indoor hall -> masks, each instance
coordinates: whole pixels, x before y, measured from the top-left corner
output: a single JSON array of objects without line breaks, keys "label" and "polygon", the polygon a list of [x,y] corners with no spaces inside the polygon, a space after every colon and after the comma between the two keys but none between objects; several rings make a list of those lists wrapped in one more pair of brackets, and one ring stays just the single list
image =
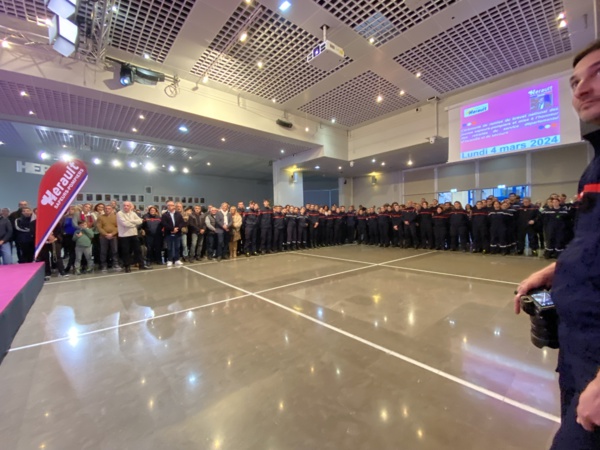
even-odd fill
[{"label": "indoor hall", "polygon": [[0,433],[4,448],[17,449],[331,449],[546,449],[558,425],[559,401],[555,371],[556,351],[534,347],[530,341],[528,315],[514,316],[512,301],[514,288],[523,276],[546,265],[540,259],[346,245],[337,247],[283,253],[219,262],[204,262],[177,267],[47,282],[0,367]]}]

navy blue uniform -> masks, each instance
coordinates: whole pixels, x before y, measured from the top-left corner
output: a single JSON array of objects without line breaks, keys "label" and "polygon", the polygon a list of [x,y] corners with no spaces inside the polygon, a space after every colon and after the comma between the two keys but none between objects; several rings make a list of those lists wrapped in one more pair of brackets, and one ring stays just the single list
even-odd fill
[{"label": "navy blue uniform", "polygon": [[379,236],[379,247],[384,247],[382,246],[388,247],[390,243],[390,238],[389,233],[391,221],[390,214],[384,211],[378,215],[377,219]]},{"label": "navy blue uniform", "polygon": [[275,212],[272,214],[273,224],[273,251],[282,251],[283,249],[284,238],[285,230],[285,219],[284,215],[280,212]]},{"label": "navy blue uniform", "polygon": [[404,233],[405,243],[404,247],[413,247],[417,248],[419,244],[418,239],[417,225],[418,215],[417,210],[413,207],[408,207],[402,210],[402,219],[404,223]]},{"label": "navy blue uniform", "polygon": [[434,230],[435,242],[435,248],[438,250],[447,250],[447,245],[448,223],[449,219],[448,215],[444,212],[438,213],[437,212],[432,216]]},{"label": "navy blue uniform", "polygon": [[561,391],[561,426],[554,439],[552,450],[573,449],[584,450],[600,448],[600,429],[596,428],[594,432],[586,432],[576,421],[576,409],[580,394],[596,375],[600,366],[600,191],[600,133],[596,132],[587,137],[595,147],[595,157],[585,171],[579,183],[580,205],[577,217],[574,238],[557,261],[552,288],[552,296],[557,308],[559,319],[559,357],[558,361],[559,383]]},{"label": "navy blue uniform", "polygon": [[355,211],[349,211],[346,215],[346,238],[349,243],[353,243],[356,239],[357,215]]},{"label": "navy blue uniform", "polygon": [[309,224],[309,219],[308,215],[299,213],[297,217],[297,245],[303,247],[301,248],[306,248],[307,244],[307,240]]},{"label": "navy blue uniform", "polygon": [[357,215],[357,240],[358,244],[366,244],[368,239],[367,228],[367,217],[365,213]]},{"label": "navy blue uniform", "polygon": [[261,252],[270,252],[272,245],[272,218],[273,212],[270,207],[265,207],[260,210],[260,218],[261,248]]},{"label": "navy blue uniform", "polygon": [[485,207],[480,209],[476,208],[472,210],[471,217],[471,225],[473,240],[473,252],[485,252],[489,251],[489,230],[488,211]]},{"label": "navy blue uniform", "polygon": [[378,215],[373,212],[367,216],[368,231],[369,245],[377,245],[378,241],[378,221],[377,223]]},{"label": "navy blue uniform", "polygon": [[420,241],[422,248],[434,249],[433,226],[433,218],[434,212],[433,208],[422,208],[419,212],[419,221],[420,237]]},{"label": "navy blue uniform", "polygon": [[[517,226],[517,253],[522,254],[525,248],[525,243],[526,237],[529,242],[530,249],[536,252],[539,247],[538,239],[536,231],[536,224],[540,216],[539,208],[533,204],[528,206],[523,206],[517,210],[516,220]],[[532,224],[528,223],[532,221],[534,222]]]},{"label": "navy blue uniform", "polygon": [[293,213],[289,213],[285,215],[286,225],[286,249],[290,250],[296,247],[297,243],[297,214]]},{"label": "navy blue uniform", "polygon": [[258,225],[260,218],[260,212],[255,210],[251,209],[243,213],[244,235],[244,252],[248,255],[257,253],[257,245]]},{"label": "navy blue uniform", "polygon": [[450,242],[451,250],[456,251],[460,240],[460,245],[463,251],[466,251],[469,243],[469,216],[467,211],[461,208],[462,209],[454,209],[449,212]]}]

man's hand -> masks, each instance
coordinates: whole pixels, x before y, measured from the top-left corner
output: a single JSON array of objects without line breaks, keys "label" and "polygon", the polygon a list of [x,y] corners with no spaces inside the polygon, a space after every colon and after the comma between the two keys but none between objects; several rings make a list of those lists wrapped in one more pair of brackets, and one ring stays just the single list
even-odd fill
[{"label": "man's hand", "polygon": [[515,293],[514,302],[514,310],[516,314],[519,314],[521,309],[520,302],[520,298],[532,290],[538,288],[550,288],[553,280],[556,263],[554,263],[539,271],[534,273],[520,283]]},{"label": "man's hand", "polygon": [[109,233],[108,232],[105,236],[105,238],[110,239],[114,238],[113,237],[113,234]]},{"label": "man's hand", "polygon": [[587,432],[593,432],[596,426],[600,426],[600,379],[598,375],[596,378],[589,383],[580,396],[576,412],[577,416],[577,421]]},{"label": "man's hand", "polygon": [[177,227],[176,226],[173,230],[173,234],[175,234],[179,232],[179,228]]},{"label": "man's hand", "polygon": [[393,229],[397,231],[398,230],[398,226],[396,224],[394,227],[393,225]]},{"label": "man's hand", "polygon": [[534,220],[530,220],[528,223],[530,225],[532,225],[536,222]]}]

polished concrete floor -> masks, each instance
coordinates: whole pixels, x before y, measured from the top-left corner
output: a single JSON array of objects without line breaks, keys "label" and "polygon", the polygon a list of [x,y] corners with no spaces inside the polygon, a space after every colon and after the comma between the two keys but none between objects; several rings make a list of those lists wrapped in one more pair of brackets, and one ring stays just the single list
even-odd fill
[{"label": "polished concrete floor", "polygon": [[439,449],[547,449],[558,424],[558,392],[555,371],[556,351],[536,349],[529,341],[529,317],[512,313],[512,292],[523,276],[547,264],[537,258],[490,256],[416,250],[385,249],[351,245],[335,247],[122,274],[95,275],[48,281],[13,343],[13,347],[0,366],[0,448],[9,450],[154,449],[312,450],[329,449]]}]

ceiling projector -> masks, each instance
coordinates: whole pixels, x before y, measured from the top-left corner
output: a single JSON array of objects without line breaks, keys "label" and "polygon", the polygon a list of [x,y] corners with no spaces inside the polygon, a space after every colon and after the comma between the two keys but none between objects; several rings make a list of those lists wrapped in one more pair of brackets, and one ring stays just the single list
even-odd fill
[{"label": "ceiling projector", "polygon": [[326,40],[315,47],[307,57],[307,62],[313,66],[321,70],[326,71],[332,70],[340,64],[345,58],[344,50],[340,47],[330,41]]}]

